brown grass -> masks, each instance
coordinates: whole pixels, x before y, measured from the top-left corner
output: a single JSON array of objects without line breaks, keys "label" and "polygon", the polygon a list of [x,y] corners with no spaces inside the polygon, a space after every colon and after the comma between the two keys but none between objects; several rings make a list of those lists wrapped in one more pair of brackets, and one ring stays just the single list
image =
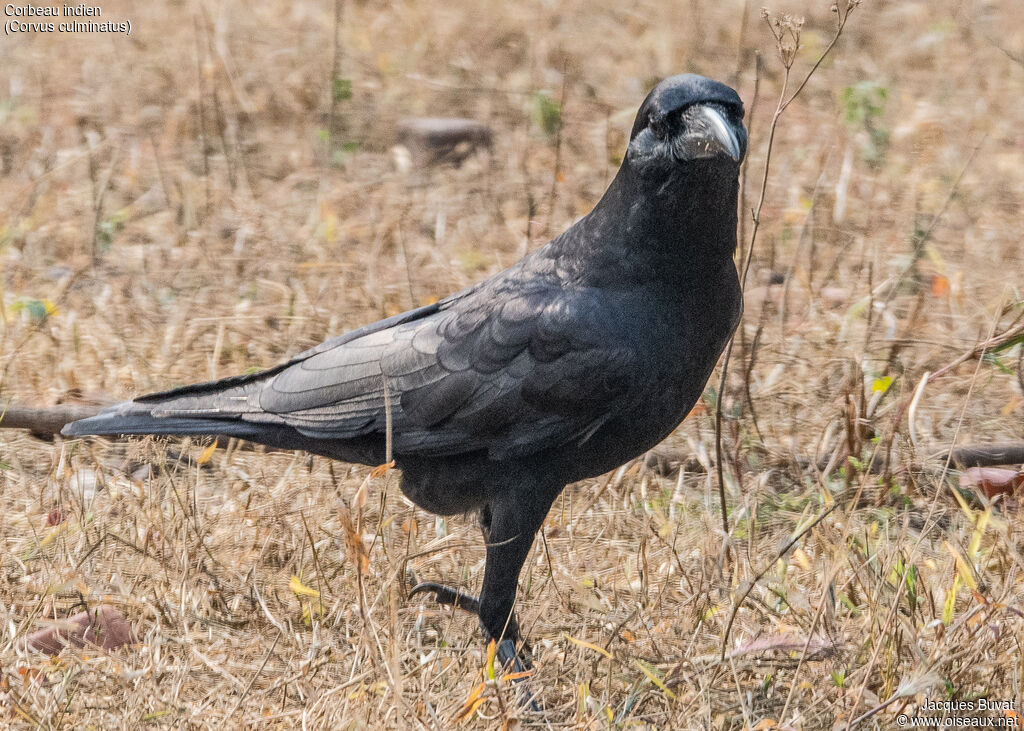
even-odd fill
[{"label": "brown grass", "polygon": [[[1020,317],[1024,191],[1024,39],[1017,1],[867,3],[779,127],[742,328],[730,369],[723,430],[732,548],[723,562],[711,414],[698,408],[667,445],[694,458],[676,478],[634,464],[566,491],[550,514],[520,581],[520,617],[532,644],[546,713],[540,718],[517,712],[508,683],[490,689],[468,728],[493,728],[513,717],[551,728],[764,728],[766,719],[803,729],[836,728],[902,694],[857,727],[885,727],[924,699],[1020,698],[1023,564],[1017,506],[955,500],[956,472],[926,458],[951,444],[1024,438],[1020,344],[963,364],[925,387],[913,410],[907,406],[921,379]],[[734,83],[754,111],[745,207],[757,201],[768,125],[782,77],[774,42],[751,3],[438,3],[344,2],[337,63],[353,97],[331,101],[333,3],[132,4],[110,1],[103,17],[133,20],[131,36],[37,34],[3,38],[0,83],[1,396],[39,406],[84,394],[117,397],[268,366],[325,337],[447,294],[507,265],[590,209],[614,171],[636,106],[654,79],[691,70]],[[201,445],[45,441],[6,431],[0,443],[0,711],[6,724],[55,728],[447,728],[481,679],[486,655],[472,618],[403,596],[407,573],[479,587],[484,555],[474,518],[435,519],[402,499],[396,477],[302,455],[229,450],[200,465]],[[471,116],[493,125],[496,146],[457,168],[396,171],[389,152],[396,120],[418,114]],[[137,627],[141,644],[113,653],[68,649],[52,660],[24,649],[23,638],[41,624],[102,602],[117,606]],[[805,71],[832,36],[827,1],[772,8],[807,15],[794,73]],[[865,122],[841,90],[869,81],[888,91],[883,109]],[[534,113],[542,90],[562,106],[561,149]],[[778,550],[833,503],[838,506],[780,560]],[[861,470],[876,449],[892,457],[884,476]],[[361,570],[344,520],[361,533],[369,564]],[[729,615],[760,573],[738,612],[720,662]],[[320,593],[320,600],[291,591],[292,576]],[[66,520],[50,528],[45,517],[57,505]],[[832,457],[832,472],[818,472],[811,463]]]}]

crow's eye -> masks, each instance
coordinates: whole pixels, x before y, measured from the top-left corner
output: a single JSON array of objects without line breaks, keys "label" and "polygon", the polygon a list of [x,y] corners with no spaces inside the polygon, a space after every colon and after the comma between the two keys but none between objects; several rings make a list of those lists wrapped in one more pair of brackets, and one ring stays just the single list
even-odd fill
[{"label": "crow's eye", "polygon": [[649,120],[649,127],[656,138],[660,140],[664,139],[668,132],[668,127],[665,117],[659,117],[651,116]]}]

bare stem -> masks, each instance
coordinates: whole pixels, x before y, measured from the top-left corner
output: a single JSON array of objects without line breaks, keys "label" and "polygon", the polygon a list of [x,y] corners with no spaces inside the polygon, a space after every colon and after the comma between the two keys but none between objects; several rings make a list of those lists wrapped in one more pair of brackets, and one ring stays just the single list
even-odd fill
[{"label": "bare stem", "polygon": [[[842,34],[850,13],[859,3],[855,0],[849,0],[843,9],[836,7],[835,11],[838,16],[836,28],[833,37],[794,91],[788,94],[792,63],[799,43],[799,29],[792,29],[792,47],[786,47],[783,36],[777,32],[770,19],[766,17],[770,31],[776,39],[784,68],[784,78],[777,105],[770,124],[760,191],[757,206],[752,212],[752,228],[744,256],[740,280],[741,291],[745,289],[753,252],[760,225],[761,213],[766,197],[774,142],[779,120],[787,108],[802,92],[823,61],[835,46]],[[723,525],[726,537],[729,532],[722,460],[722,408],[734,337],[726,348],[716,401],[715,428],[715,443],[716,467]]]}]

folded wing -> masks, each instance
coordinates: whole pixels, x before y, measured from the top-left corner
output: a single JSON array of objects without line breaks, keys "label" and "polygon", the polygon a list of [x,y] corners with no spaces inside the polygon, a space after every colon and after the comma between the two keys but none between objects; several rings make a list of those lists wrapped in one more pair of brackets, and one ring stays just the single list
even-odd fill
[{"label": "folded wing", "polygon": [[540,291],[501,300],[485,297],[405,323],[318,352],[273,376],[257,395],[261,412],[276,416],[306,436],[324,439],[347,439],[386,431],[388,407],[395,453],[436,456],[486,449],[493,459],[531,453],[588,437],[617,411],[618,401],[626,396],[633,380],[634,358],[620,337],[612,337],[601,318],[596,295]]}]

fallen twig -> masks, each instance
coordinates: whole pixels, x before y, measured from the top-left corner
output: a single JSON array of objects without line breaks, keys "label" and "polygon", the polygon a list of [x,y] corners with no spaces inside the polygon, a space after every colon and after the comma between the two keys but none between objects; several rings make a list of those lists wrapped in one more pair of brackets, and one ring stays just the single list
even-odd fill
[{"label": "fallen twig", "polygon": [[99,405],[71,404],[63,404],[51,407],[34,408],[17,406],[6,402],[0,402],[0,428],[15,429],[26,429],[35,434],[48,436],[59,433],[63,426],[74,421],[95,416],[103,407]]},{"label": "fallen twig", "polygon": [[977,344],[971,349],[929,376],[930,381],[944,375],[966,361],[982,356],[987,352],[1000,349],[1013,343],[1018,340],[1024,340],[1024,320],[1013,324],[1003,332]]}]

